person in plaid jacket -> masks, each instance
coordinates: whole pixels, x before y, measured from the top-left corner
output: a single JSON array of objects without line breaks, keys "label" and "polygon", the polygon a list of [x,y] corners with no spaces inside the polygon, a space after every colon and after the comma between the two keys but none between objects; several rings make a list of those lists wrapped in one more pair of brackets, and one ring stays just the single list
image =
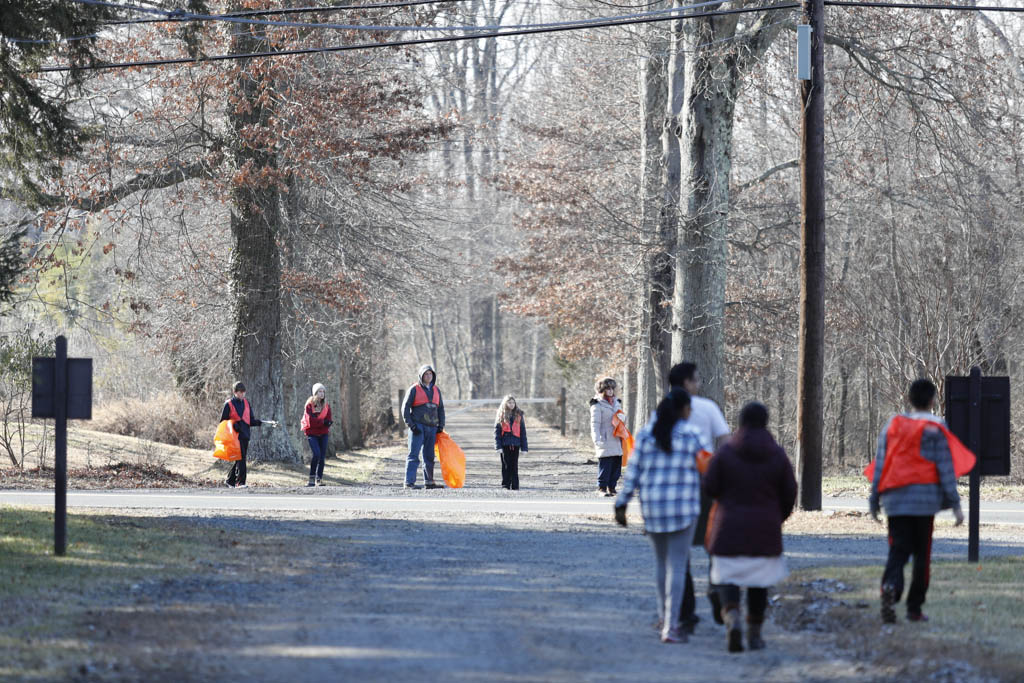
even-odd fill
[{"label": "person in plaid jacket", "polygon": [[680,630],[679,617],[685,582],[687,560],[695,525],[700,513],[700,482],[695,460],[702,443],[700,433],[686,422],[690,412],[690,396],[684,389],[674,389],[659,403],[653,426],[640,432],[628,465],[624,484],[616,499],[615,516],[619,524],[626,526],[626,506],[634,494],[640,496],[645,528],[654,550],[657,568],[656,584],[662,643],[686,642],[687,636]]}]

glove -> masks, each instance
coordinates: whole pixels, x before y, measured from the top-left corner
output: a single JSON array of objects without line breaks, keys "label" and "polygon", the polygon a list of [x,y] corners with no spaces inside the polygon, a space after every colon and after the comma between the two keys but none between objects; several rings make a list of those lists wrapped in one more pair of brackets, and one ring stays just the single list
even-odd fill
[{"label": "glove", "polygon": [[325,427],[330,427],[333,423],[333,421],[329,419],[325,420],[324,419],[323,423]]},{"label": "glove", "polygon": [[955,526],[961,526],[963,523],[965,518],[961,508],[959,506],[954,508],[953,512],[955,517]]},{"label": "glove", "polygon": [[627,528],[626,509],[625,505],[620,506],[616,506],[614,510],[615,514],[615,521],[620,525]]},{"label": "glove", "polygon": [[417,435],[422,433],[422,431],[420,427],[416,425],[410,425],[410,430],[412,434]]},{"label": "glove", "polygon": [[438,428],[438,432],[443,432],[445,431],[443,426]]}]

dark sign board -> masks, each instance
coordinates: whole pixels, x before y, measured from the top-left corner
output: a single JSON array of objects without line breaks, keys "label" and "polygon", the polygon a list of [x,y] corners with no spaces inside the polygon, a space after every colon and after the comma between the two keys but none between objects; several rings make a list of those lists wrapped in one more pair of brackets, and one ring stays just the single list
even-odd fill
[{"label": "dark sign board", "polygon": [[[1008,377],[987,377],[981,377],[980,434],[980,452],[975,453],[980,462],[980,475],[985,476],[1005,476],[1010,474],[1010,385]],[[970,448],[969,435],[970,400],[969,393],[970,377],[947,376],[945,384],[945,419],[950,430],[966,445]]]},{"label": "dark sign board", "polygon": [[[84,359],[68,358],[67,363],[67,419],[91,419],[92,398],[92,359]],[[38,358],[33,358],[33,373],[31,417],[36,418],[55,418],[56,358]]]}]

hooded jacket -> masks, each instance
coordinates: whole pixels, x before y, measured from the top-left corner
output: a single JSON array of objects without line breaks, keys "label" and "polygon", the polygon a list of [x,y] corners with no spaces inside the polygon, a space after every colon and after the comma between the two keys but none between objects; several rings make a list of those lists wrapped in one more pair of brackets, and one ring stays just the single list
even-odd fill
[{"label": "hooded jacket", "polygon": [[768,430],[744,428],[736,432],[733,437],[721,446],[711,460],[703,481],[704,494],[718,502],[709,533],[709,551],[712,555],[768,557],[781,555],[783,550],[781,529],[783,523],[792,513],[796,501],[797,485],[792,466],[785,452],[776,442]]},{"label": "hooded jacket", "polygon": [[529,451],[525,421],[522,411],[517,408],[515,419],[519,419],[519,429],[520,433],[518,437],[512,431],[504,432],[502,423],[496,423],[494,428],[495,440],[495,450],[499,451],[506,447],[518,447],[523,452]]},{"label": "hooded jacket", "polygon": [[612,423],[613,416],[621,407],[621,402],[616,396],[611,404],[602,396],[596,396],[590,400],[591,422],[591,434],[598,458],[623,455],[621,440],[614,436],[614,427]]},{"label": "hooded jacket", "polygon": [[[424,426],[443,430],[445,425],[445,412],[440,390],[437,391],[438,401],[435,407],[430,401],[433,396],[437,377],[436,372],[432,366],[428,364],[420,367],[417,374],[420,381],[412,385],[407,392],[403,409],[403,420],[411,430]],[[415,399],[417,386],[427,393],[428,403],[416,406],[413,405]],[[429,371],[433,373],[433,381],[428,385],[423,384],[423,375]]]}]

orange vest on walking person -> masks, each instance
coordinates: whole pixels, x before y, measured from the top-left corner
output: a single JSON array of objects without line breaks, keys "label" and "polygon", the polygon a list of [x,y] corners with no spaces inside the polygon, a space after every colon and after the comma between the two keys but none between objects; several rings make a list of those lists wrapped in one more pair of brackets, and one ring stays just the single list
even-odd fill
[{"label": "orange vest on walking person", "polygon": [[243,414],[240,418],[231,400],[227,402],[229,409],[232,422],[236,422],[241,421],[248,425],[251,421],[251,413],[249,401],[243,398],[242,400],[244,407]]},{"label": "orange vest on walking person", "polygon": [[429,403],[437,404],[440,403],[440,394],[436,385],[432,387],[432,395],[429,400],[426,392],[422,385],[418,383],[413,387],[414,395],[412,403],[412,406],[415,407]]},{"label": "orange vest on walking person", "polygon": [[[952,458],[955,476],[959,477],[970,472],[975,464],[976,458],[944,424],[925,419],[916,419],[900,415],[893,418],[886,433],[886,449],[882,473],[879,481],[878,492],[914,484],[939,484],[939,478],[936,464],[920,455],[920,445],[924,429],[930,426],[940,429],[946,438]],[[863,473],[870,482],[874,480],[875,460],[868,464]]]},{"label": "orange vest on walking person", "polygon": [[511,425],[506,421],[501,424],[502,433],[510,433],[517,438],[521,438],[521,417],[517,415]]}]

